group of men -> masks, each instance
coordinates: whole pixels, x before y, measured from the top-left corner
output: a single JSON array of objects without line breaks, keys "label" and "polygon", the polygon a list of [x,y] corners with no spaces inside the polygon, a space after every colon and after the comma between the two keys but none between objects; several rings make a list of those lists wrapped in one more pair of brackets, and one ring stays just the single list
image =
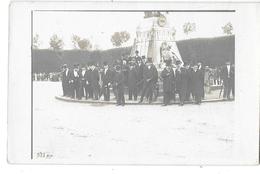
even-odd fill
[{"label": "group of men", "polygon": [[[125,106],[125,91],[128,90],[128,100],[132,100],[137,101],[138,97],[140,96],[139,104],[143,102],[145,97],[150,104],[159,95],[159,88],[158,81],[162,80],[163,102],[163,106],[171,105],[171,100],[176,101],[176,96],[178,96],[180,106],[184,105],[185,101],[190,101],[192,98],[196,104],[200,104],[205,94],[204,89],[205,71],[200,61],[192,66],[188,63],[182,63],[181,61],[177,61],[175,67],[170,60],[165,61],[165,67],[159,74],[151,58],[144,59],[143,57],[138,56],[138,51],[135,57],[131,57],[130,59],[119,59],[110,67],[107,62],[103,62],[103,66],[98,66],[93,63],[81,67],[77,64],[70,70],[67,65],[63,65],[62,70],[62,81],[63,95],[71,98],[80,100],[84,98],[87,99],[99,100],[103,95],[104,101],[110,101],[110,91],[113,91],[117,103],[115,104]],[[231,91],[233,95],[234,87],[234,69],[228,61],[226,65],[223,69],[224,94],[229,100]]]}]

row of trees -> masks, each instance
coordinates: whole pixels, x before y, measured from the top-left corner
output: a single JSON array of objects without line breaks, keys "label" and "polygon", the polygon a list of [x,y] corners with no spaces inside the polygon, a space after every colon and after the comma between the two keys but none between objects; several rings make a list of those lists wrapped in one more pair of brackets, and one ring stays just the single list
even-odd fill
[{"label": "row of trees", "polygon": [[[93,46],[90,40],[85,38],[81,38],[81,37],[77,35],[73,35],[71,40],[73,45],[74,49],[87,50],[92,50]],[[130,35],[129,32],[125,31],[120,31],[122,32],[116,32],[112,35],[110,40],[113,46],[118,47],[122,46],[125,43],[130,39]],[[64,46],[64,43],[62,39],[56,34],[55,34],[51,36],[49,43],[51,49],[56,50],[62,50]],[[196,24],[194,23],[188,22],[183,25],[183,31],[188,37],[190,33],[196,31]],[[224,34],[231,35],[233,32],[233,27],[231,23],[230,22],[225,25],[222,28]],[[38,50],[41,44],[40,39],[38,34],[36,34],[33,39],[33,48]],[[97,50],[97,45],[96,48]]]},{"label": "row of trees", "polygon": [[[196,25],[197,24],[188,22],[184,24],[183,27],[183,32],[187,35],[188,35],[192,32],[196,31]],[[223,31],[224,34],[228,35],[232,35],[233,33],[233,26],[231,22],[228,22],[227,24],[222,27],[221,27]]]},{"label": "row of trees", "polygon": [[[74,49],[87,50],[92,50],[93,46],[90,40],[85,38],[81,38],[80,36],[73,34],[72,38],[71,39]],[[130,39],[130,34],[126,31],[122,31],[120,32],[115,32],[111,37],[111,42],[115,47],[119,47]],[[62,50],[64,46],[64,42],[63,42],[62,38],[58,37],[58,35],[57,34],[53,34],[50,39],[49,42],[50,48],[54,50]],[[40,38],[38,34],[36,34],[33,39],[33,48],[38,50],[41,44]],[[96,46],[96,50],[97,48],[99,46]]]}]

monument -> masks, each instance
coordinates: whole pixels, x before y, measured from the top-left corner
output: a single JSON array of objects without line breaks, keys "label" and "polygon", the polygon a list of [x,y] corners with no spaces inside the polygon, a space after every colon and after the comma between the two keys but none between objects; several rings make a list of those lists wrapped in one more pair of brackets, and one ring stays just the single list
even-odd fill
[{"label": "monument", "polygon": [[136,36],[131,52],[131,56],[134,56],[136,50],[139,51],[139,56],[151,57],[155,65],[159,67],[163,64],[166,59],[171,59],[174,64],[179,59],[182,63],[182,59],[175,41],[175,36],[176,30],[170,26],[170,23],[167,18],[168,13],[166,12],[149,11],[144,13],[144,18],[138,26],[136,30]]}]

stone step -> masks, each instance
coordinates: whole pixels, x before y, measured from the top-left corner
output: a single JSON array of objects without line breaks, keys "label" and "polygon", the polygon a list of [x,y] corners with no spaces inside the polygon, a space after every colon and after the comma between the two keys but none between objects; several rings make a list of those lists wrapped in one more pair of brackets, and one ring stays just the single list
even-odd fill
[{"label": "stone step", "polygon": [[[98,100],[94,100],[90,99],[89,100],[83,99],[82,100],[74,99],[67,97],[59,96],[55,96],[56,99],[59,100],[67,102],[85,103],[94,104],[114,104],[115,106],[116,102],[115,99],[111,99],[111,101]],[[138,101],[132,101],[126,100],[126,105],[158,105],[162,105],[162,99],[158,99],[158,100],[153,102],[150,104],[149,103],[145,101],[142,103],[138,103]],[[219,99],[208,99],[202,100],[202,103],[213,102],[227,102],[234,101],[233,99],[231,100],[226,100],[221,98]],[[194,104],[194,102],[192,101],[188,101],[184,103],[187,104]],[[171,105],[175,105],[179,104],[179,102],[171,102]]]}]

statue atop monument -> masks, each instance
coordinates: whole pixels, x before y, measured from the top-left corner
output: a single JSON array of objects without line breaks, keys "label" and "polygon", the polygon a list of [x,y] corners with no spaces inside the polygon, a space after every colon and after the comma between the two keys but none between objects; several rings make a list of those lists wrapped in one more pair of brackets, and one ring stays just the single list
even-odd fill
[{"label": "statue atop monument", "polygon": [[145,14],[144,18],[157,17],[159,17],[163,14],[161,12],[157,11],[145,11],[144,14]]},{"label": "statue atop monument", "polygon": [[131,51],[131,56],[134,56],[136,51],[140,52],[140,56],[148,57],[152,58],[154,64],[158,66],[158,67],[162,65],[166,60],[171,59],[173,63],[179,60],[182,62],[182,59],[175,41],[175,35],[176,31],[174,27],[170,26],[170,23],[168,19],[168,12],[152,11],[144,11],[144,18],[137,27],[136,32],[136,36],[134,40],[134,44]]}]

